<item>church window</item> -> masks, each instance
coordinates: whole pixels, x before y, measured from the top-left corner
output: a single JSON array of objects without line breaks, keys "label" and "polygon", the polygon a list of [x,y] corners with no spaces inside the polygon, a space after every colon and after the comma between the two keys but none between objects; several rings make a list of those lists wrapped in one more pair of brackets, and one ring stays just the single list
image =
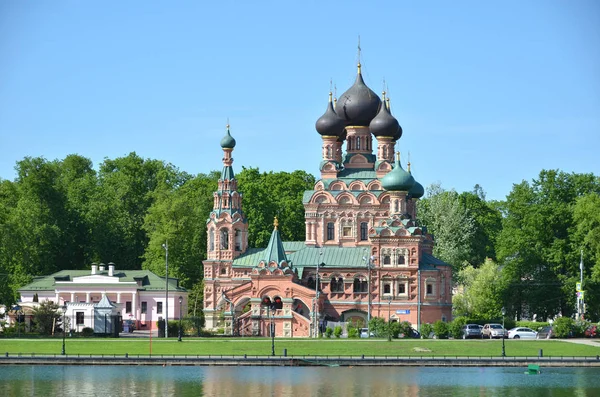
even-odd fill
[{"label": "church window", "polygon": [[307,287],[311,289],[315,289],[316,287],[316,283],[315,279],[311,276],[307,279]]},{"label": "church window", "polygon": [[405,256],[403,255],[399,255],[397,261],[398,265],[404,265],[406,263],[405,258]]},{"label": "church window", "polygon": [[330,284],[331,292],[344,292],[344,290],[343,279],[340,277],[336,279],[335,276],[333,279],[332,277]]},{"label": "church window", "polygon": [[403,282],[402,282],[398,284],[398,295],[402,295],[406,294],[406,284]]},{"label": "church window", "polygon": [[343,234],[343,237],[351,237],[352,232],[351,234],[352,229],[351,226],[344,226],[342,230]]},{"label": "church window", "polygon": [[426,286],[426,294],[429,295],[433,295],[434,291],[433,293],[433,284],[431,283],[427,283]]},{"label": "church window", "polygon": [[366,241],[368,238],[368,223],[366,222],[362,222],[360,225],[360,240],[362,241]]},{"label": "church window", "polygon": [[227,273],[227,269],[223,267],[222,269],[221,267],[221,275],[226,275]]},{"label": "church window", "polygon": [[359,150],[361,149],[361,141],[360,137],[356,137],[356,141],[357,145],[356,144],[356,149]]},{"label": "church window", "polygon": [[209,232],[209,251],[214,251],[215,245],[215,239],[214,230],[211,229]]},{"label": "church window", "polygon": [[391,258],[389,254],[384,254],[383,259],[383,264],[386,265],[390,265],[391,263]]},{"label": "church window", "polygon": [[221,249],[229,249],[229,233],[227,229],[222,229],[220,238],[221,237],[220,241],[221,245]]},{"label": "church window", "polygon": [[388,283],[387,283],[383,285],[383,293],[386,294],[390,294],[391,292],[391,285]]},{"label": "church window", "polygon": [[353,292],[356,293],[367,293],[368,289],[367,282],[363,277],[356,277],[354,278],[353,287]]},{"label": "church window", "polygon": [[242,241],[242,234],[241,230],[237,229],[235,231],[235,250],[237,251],[241,251]]},{"label": "church window", "polygon": [[327,222],[327,240],[333,240],[335,239],[335,235],[334,224],[333,222],[329,222],[328,224]]}]

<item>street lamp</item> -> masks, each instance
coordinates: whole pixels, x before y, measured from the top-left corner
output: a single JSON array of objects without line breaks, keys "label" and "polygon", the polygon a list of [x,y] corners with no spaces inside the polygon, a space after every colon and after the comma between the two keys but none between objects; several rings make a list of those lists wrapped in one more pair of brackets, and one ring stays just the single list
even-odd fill
[{"label": "street lamp", "polygon": [[[368,302],[367,313],[367,338],[370,338],[370,330],[371,308],[371,277],[372,261],[376,258],[373,256],[366,257],[366,256],[362,259],[366,261],[366,267],[368,272],[367,283]],[[365,248],[365,253],[367,252]]]},{"label": "street lamp", "polygon": [[505,332],[506,332],[504,328],[505,324],[504,322],[505,320],[505,316],[506,312],[504,307],[503,306],[501,310],[502,316],[502,325],[503,329],[502,338],[502,357],[505,357]]},{"label": "street lamp", "polygon": [[391,341],[392,337],[392,329],[390,319],[391,321],[391,306],[392,298],[390,295],[388,302],[388,341],[392,342]]},{"label": "street lamp", "polygon": [[165,256],[166,272],[165,285],[166,289],[165,310],[165,318],[164,322],[165,338],[168,338],[168,240],[166,240],[165,244],[162,244],[162,248],[165,249]]},{"label": "street lamp", "polygon": [[63,304],[62,308],[63,314],[62,312],[63,319],[62,323],[63,327],[63,331],[62,350],[61,355],[66,355],[65,346],[65,335],[66,335],[65,331],[66,325],[65,320],[65,316],[67,308],[66,304]]},{"label": "street lamp", "polygon": [[271,318],[270,327],[272,343],[272,356],[275,356],[275,349],[274,342],[275,334],[274,319],[275,309],[276,311],[275,303],[271,303],[271,305],[266,307],[268,312],[270,308],[271,310]]},{"label": "street lamp", "polygon": [[179,316],[179,328],[178,341],[181,342],[182,340],[182,305],[183,297],[181,296],[179,296],[179,303],[180,307]]}]

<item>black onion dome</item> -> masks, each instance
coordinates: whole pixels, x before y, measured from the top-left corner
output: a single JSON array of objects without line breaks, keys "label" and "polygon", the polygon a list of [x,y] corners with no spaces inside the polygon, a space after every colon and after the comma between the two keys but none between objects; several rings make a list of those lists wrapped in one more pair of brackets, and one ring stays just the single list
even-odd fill
[{"label": "black onion dome", "polygon": [[344,130],[345,126],[345,121],[336,114],[333,107],[332,96],[330,92],[329,97],[329,101],[326,112],[318,119],[315,126],[318,133],[323,136],[338,136],[342,134]]},{"label": "black onion dome", "polygon": [[369,124],[378,113],[381,103],[380,99],[364,82],[361,73],[359,63],[358,70],[358,74],[355,83],[346,92],[342,94],[337,102],[335,110],[338,115],[345,120],[347,125],[354,126],[369,126]]},{"label": "black onion dome", "polygon": [[395,138],[400,127],[397,119],[392,116],[389,111],[385,103],[385,92],[382,96],[383,100],[379,111],[377,115],[372,120],[369,125],[370,131],[374,136],[379,137],[390,137]]},{"label": "black onion dome", "polygon": [[[398,129],[394,135],[393,136],[393,141],[395,142],[401,138],[403,132],[402,128],[398,123]],[[387,98],[386,99],[386,107],[389,113],[391,114],[391,110],[390,101],[389,97]]]}]

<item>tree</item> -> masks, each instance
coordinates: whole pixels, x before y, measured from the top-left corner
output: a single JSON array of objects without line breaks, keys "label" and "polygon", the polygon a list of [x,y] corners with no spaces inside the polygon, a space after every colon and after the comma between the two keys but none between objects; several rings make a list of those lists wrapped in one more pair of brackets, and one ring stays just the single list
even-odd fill
[{"label": "tree", "polygon": [[461,270],[458,278],[463,281],[458,291],[453,297],[453,308],[455,316],[462,316],[468,318],[475,318],[489,321],[500,317],[503,304],[504,292],[506,287],[501,270],[497,264],[489,258],[480,267],[476,268],[470,265]]},{"label": "tree", "polygon": [[578,198],[588,193],[600,191],[600,181],[592,174],[570,174],[556,170],[541,170],[539,178],[530,183],[524,181],[514,186],[503,207],[503,227],[498,239],[497,249],[498,259],[505,267],[503,271],[510,280],[507,290],[505,302],[509,313],[514,313],[518,319],[535,315],[542,319],[560,314],[564,316],[571,316],[575,308],[574,286],[579,277],[579,260],[581,243],[575,240],[574,229],[573,209]]},{"label": "tree", "polygon": [[472,238],[474,234],[474,223],[473,219],[461,203],[459,194],[454,191],[444,191],[439,184],[434,184],[427,188],[427,198],[418,201],[418,211],[420,223],[427,226],[429,232],[433,234],[435,238],[434,255],[451,265],[455,275],[471,257],[470,247]]},{"label": "tree", "polygon": [[50,335],[60,327],[62,318],[60,313],[58,311],[58,305],[51,301],[45,300],[39,304],[39,306],[33,308],[32,313],[36,331],[43,335]]}]

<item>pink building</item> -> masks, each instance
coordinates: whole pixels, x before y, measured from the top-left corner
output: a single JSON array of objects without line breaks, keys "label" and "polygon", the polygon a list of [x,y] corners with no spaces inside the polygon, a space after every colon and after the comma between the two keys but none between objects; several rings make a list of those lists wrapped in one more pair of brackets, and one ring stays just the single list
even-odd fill
[{"label": "pink building", "polygon": [[[37,277],[29,284],[19,289],[21,300],[18,304],[30,313],[31,308],[36,305],[35,300],[39,302],[47,300],[57,303],[61,307],[66,306],[66,315],[71,329],[79,333],[85,327],[98,328],[93,319],[99,308],[113,307],[112,313],[121,316],[122,320],[130,320],[135,323],[137,329],[156,329],[157,320],[164,319],[168,309],[168,319],[178,319],[180,314],[185,317],[187,309],[187,291],[179,285],[178,279],[168,278],[168,297],[165,278],[146,270],[117,270],[112,262],[108,266],[101,264],[92,264],[90,270],[63,270],[48,276]],[[182,296],[182,304],[178,303]]]},{"label": "pink building", "polygon": [[303,337],[315,335],[325,321],[348,321],[365,324],[370,317],[380,317],[394,321],[409,321],[416,327],[423,323],[451,319],[451,266],[432,256],[433,238],[418,221],[415,203],[424,195],[424,188],[412,176],[409,163],[405,172],[395,151],[403,130],[390,111],[390,103],[384,92],[381,98],[364,84],[359,63],[356,82],[336,101],[330,96],[326,113],[316,121],[316,130],[322,137],[321,179],[303,196],[306,224],[305,242],[281,242],[276,220],[267,249],[250,249],[247,242],[248,222],[242,210],[242,199],[232,167],[232,152],[236,143],[228,131],[221,143],[224,152],[222,173],[214,199],[214,208],[208,219],[208,257],[204,262],[205,281],[204,308],[207,329],[215,329],[224,325],[227,333],[246,335],[270,335],[270,323],[274,324],[276,337]]}]

